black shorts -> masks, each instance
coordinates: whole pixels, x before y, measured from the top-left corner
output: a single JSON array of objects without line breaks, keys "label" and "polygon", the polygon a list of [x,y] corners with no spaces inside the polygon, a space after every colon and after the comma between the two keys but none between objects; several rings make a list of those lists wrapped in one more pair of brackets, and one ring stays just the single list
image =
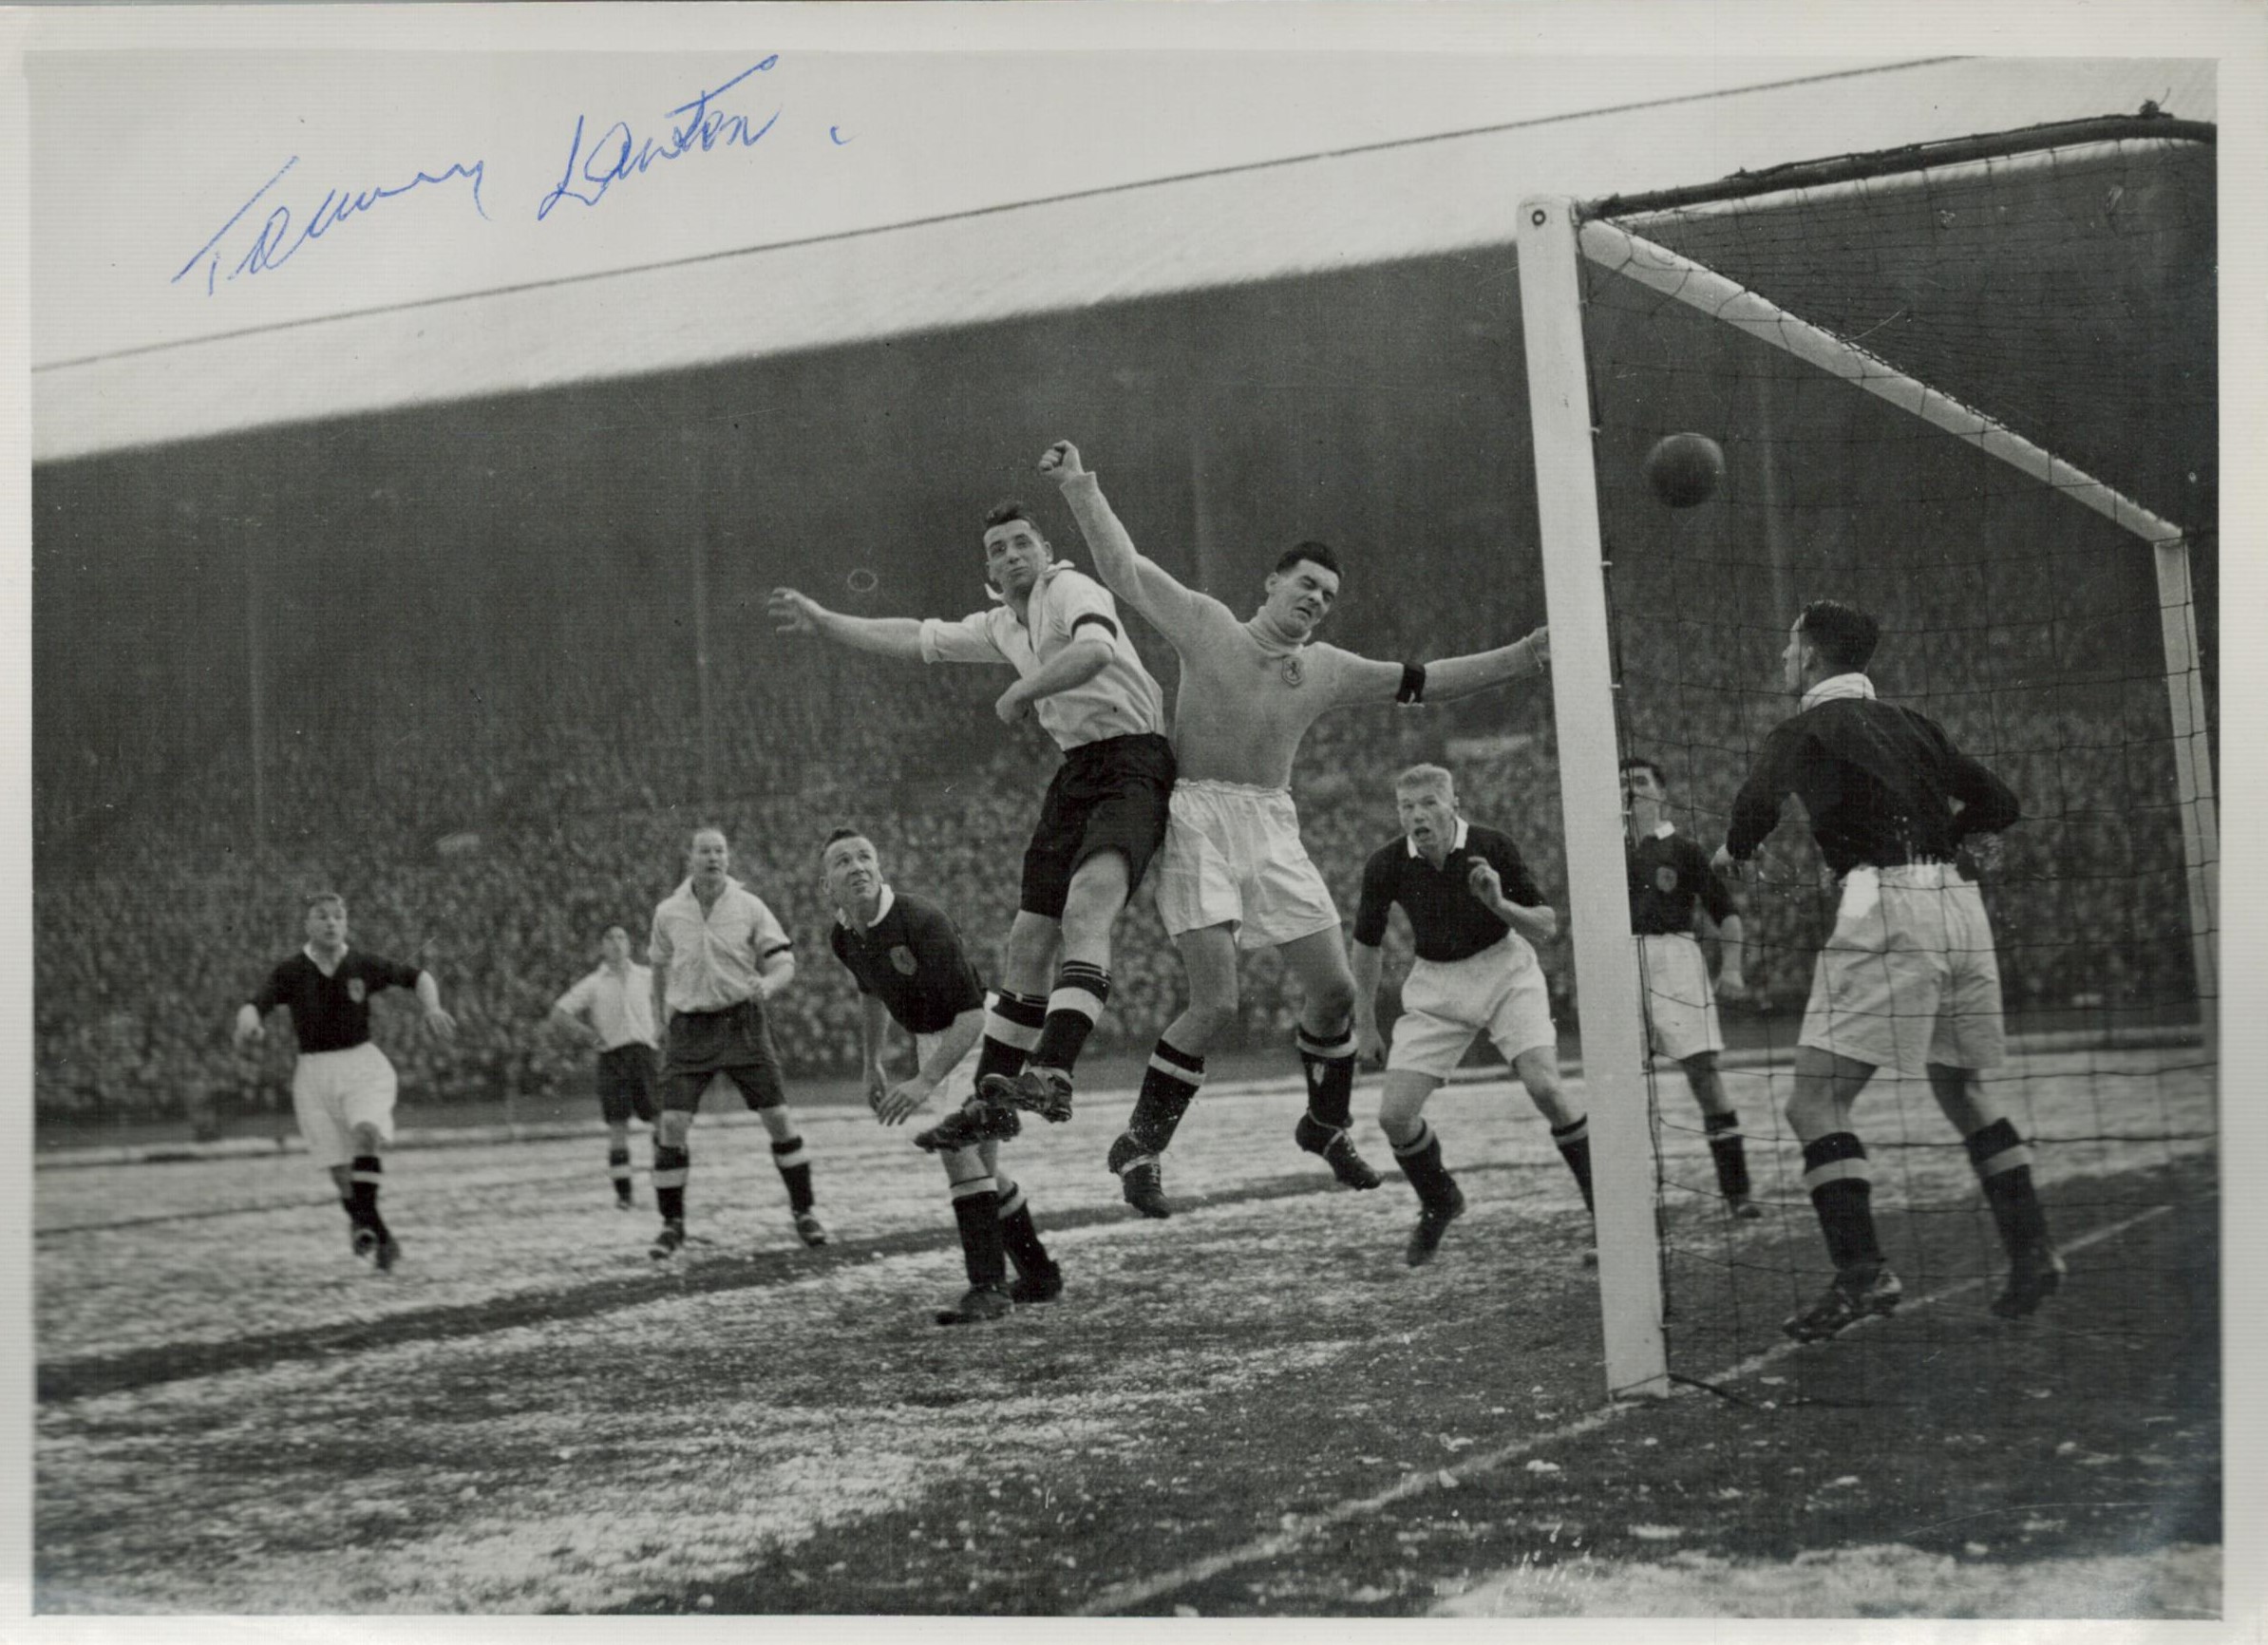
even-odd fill
[{"label": "black shorts", "polygon": [[1049,787],[1023,865],[1020,909],[1052,919],[1061,919],[1071,878],[1082,862],[1101,851],[1116,850],[1126,858],[1129,894],[1138,887],[1166,831],[1176,759],[1163,735],[1143,732],[1103,740],[1069,750]]},{"label": "black shorts", "polygon": [[752,999],[711,1012],[679,1012],[671,1019],[666,1037],[660,1096],[663,1110],[697,1113],[703,1092],[715,1073],[728,1074],[738,1087],[747,1107],[757,1110],[784,1106],[786,1098],[779,1063],[761,1003]]},{"label": "black shorts", "polygon": [[624,1125],[633,1116],[651,1125],[656,1118],[655,1087],[655,1053],[652,1048],[633,1042],[601,1051],[597,1056],[595,1087],[604,1122],[610,1126]]}]

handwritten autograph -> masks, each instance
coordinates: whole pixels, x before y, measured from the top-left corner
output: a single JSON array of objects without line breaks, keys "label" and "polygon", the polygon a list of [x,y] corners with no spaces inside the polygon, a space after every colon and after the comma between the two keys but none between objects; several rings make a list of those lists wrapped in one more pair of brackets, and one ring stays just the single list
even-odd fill
[{"label": "handwritten autograph", "polygon": [[[640,142],[627,122],[615,121],[584,150],[585,117],[578,115],[561,180],[539,201],[536,217],[542,221],[562,199],[571,199],[589,207],[596,206],[614,183],[646,172],[656,161],[674,161],[695,151],[707,154],[721,144],[728,148],[754,146],[776,123],[783,110],[776,109],[761,125],[751,126],[748,116],[710,108],[710,103],[755,74],[771,70],[780,59],[775,52],[724,83],[668,111],[665,118],[688,117],[683,123],[669,129],[667,146],[658,145],[651,135]],[[575,186],[578,181],[591,190],[586,194]]]},{"label": "handwritten autograph", "polygon": [[[260,224],[250,244],[225,277],[259,274],[280,267],[306,246],[353,217],[420,188],[465,179],[470,180],[472,204],[483,220],[488,217],[480,196],[485,177],[485,161],[476,161],[469,165],[455,162],[439,175],[420,170],[410,180],[391,186],[376,186],[350,193],[331,188],[303,220],[295,219],[290,205],[275,205]],[[218,246],[255,205],[298,164],[298,156],[292,156],[171,278],[177,284],[203,264],[208,296],[214,293],[223,255]]]},{"label": "handwritten autograph", "polygon": [[[214,295],[219,283],[274,271],[350,219],[402,196],[461,180],[469,182],[472,205],[482,220],[491,220],[481,197],[488,171],[484,160],[454,163],[437,174],[421,170],[406,181],[349,191],[332,188],[304,216],[289,203],[270,203],[263,218],[254,215],[300,162],[293,155],[170,277],[178,285],[202,270],[207,296]],[[645,173],[656,162],[758,144],[782,119],[783,107],[762,118],[718,106],[719,101],[756,75],[770,72],[781,60],[776,52],[666,112],[666,135],[639,137],[628,122],[616,120],[586,143],[589,117],[578,115],[560,180],[539,201],[535,216],[541,222],[565,199],[595,208],[615,183]],[[827,127],[830,143],[839,149],[854,141],[838,126]],[[256,222],[248,242],[236,255],[242,227]]]}]

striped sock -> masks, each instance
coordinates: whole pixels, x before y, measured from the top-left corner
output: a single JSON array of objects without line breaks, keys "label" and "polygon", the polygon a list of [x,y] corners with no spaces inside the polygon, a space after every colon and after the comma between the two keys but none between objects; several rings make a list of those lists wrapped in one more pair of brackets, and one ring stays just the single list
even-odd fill
[{"label": "striped sock", "polygon": [[1312,1036],[1302,1028],[1295,1039],[1308,1084],[1310,1115],[1319,1124],[1333,1129],[1348,1129],[1351,1124],[1351,1106],[1355,1074],[1356,1041],[1351,1026],[1332,1035]]},{"label": "striped sock", "polygon": [[1805,1144],[1804,1183],[1811,1197],[1830,1259],[1838,1270],[1881,1265],[1882,1258],[1871,1212],[1871,1172],[1864,1146],[1855,1133],[1835,1132]]},{"label": "striped sock", "polygon": [[987,1175],[953,1184],[950,1193],[964,1254],[965,1270],[972,1286],[998,1286],[1005,1283],[1007,1263],[998,1211],[999,1199],[994,1179]]},{"label": "striped sock", "polygon": [[1577,1181],[1587,1209],[1595,1211],[1590,1145],[1587,1127],[1587,1115],[1572,1121],[1567,1125],[1552,1127],[1552,1138]]},{"label": "striped sock", "polygon": [[1029,1059],[1033,1064],[1068,1071],[1072,1068],[1108,997],[1111,984],[1106,971],[1086,962],[1067,961],[1059,969],[1054,989],[1049,996],[1042,1033]]},{"label": "striped sock", "polygon": [[628,1204],[632,1199],[633,1171],[629,1147],[625,1146],[610,1147],[608,1157],[609,1172],[617,1201]]},{"label": "striped sock", "polygon": [[811,1169],[801,1135],[771,1144],[771,1152],[787,1192],[791,1208],[796,1214],[811,1210],[815,1203],[811,1182]]},{"label": "striped sock", "polygon": [[1145,1153],[1156,1154],[1169,1146],[1173,1135],[1204,1079],[1205,1058],[1180,1049],[1162,1037],[1154,1048],[1126,1132]]},{"label": "striped sock", "polygon": [[984,1030],[975,1079],[979,1089],[988,1076],[1012,1077],[1021,1070],[1040,1038],[1048,1005],[1044,998],[996,991],[988,996]]},{"label": "striped sock", "polygon": [[1391,1144],[1395,1160],[1423,1205],[1439,1205],[1446,1202],[1454,1187],[1454,1179],[1445,1166],[1438,1136],[1428,1123],[1420,1120],[1418,1133],[1407,1143]]},{"label": "striped sock", "polygon": [[685,1199],[690,1161],[690,1148],[666,1146],[656,1142],[652,1151],[652,1178],[659,1215],[664,1221],[683,1222],[685,1216]]},{"label": "striped sock", "polygon": [[1737,1113],[1705,1116],[1705,1130],[1721,1193],[1727,1200],[1746,1200],[1752,1191]]},{"label": "striped sock", "polygon": [[2022,1142],[2012,1122],[2002,1117],[1963,1139],[1990,1205],[2004,1247],[2013,1255],[2048,1238],[2046,1220],[2032,1180],[2031,1148]]}]

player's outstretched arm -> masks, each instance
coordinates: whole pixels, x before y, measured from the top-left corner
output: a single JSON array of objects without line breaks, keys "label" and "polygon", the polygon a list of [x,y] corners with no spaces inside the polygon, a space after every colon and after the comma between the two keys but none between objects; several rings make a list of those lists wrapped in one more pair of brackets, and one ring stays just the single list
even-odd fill
[{"label": "player's outstretched arm", "polygon": [[774,588],[766,597],[766,610],[778,633],[809,634],[874,653],[913,660],[921,659],[921,624],[917,619],[898,617],[867,618],[833,612],[793,588]]},{"label": "player's outstretched arm", "polygon": [[1140,554],[1099,486],[1097,476],[1084,465],[1075,444],[1059,440],[1039,459],[1039,472],[1056,481],[1079,525],[1102,582],[1151,620],[1170,639],[1192,619],[1200,598],[1154,561]]},{"label": "player's outstretched arm", "polygon": [[[881,1059],[885,1040],[887,1012],[883,1000],[862,992],[860,995],[860,1062],[863,1095],[871,1110],[880,1117],[890,1085]],[[896,1123],[885,1118],[884,1124]]]},{"label": "player's outstretched arm", "polygon": [[1539,680],[1548,672],[1550,661],[1548,628],[1539,628],[1520,640],[1487,652],[1445,659],[1426,665],[1426,700],[1447,701],[1515,681]]},{"label": "player's outstretched arm", "polygon": [[1393,701],[1411,707],[1425,702],[1451,700],[1515,680],[1539,677],[1549,669],[1548,631],[1540,628],[1521,640],[1490,652],[1440,660],[1421,667],[1345,653],[1332,700],[1339,707]]}]

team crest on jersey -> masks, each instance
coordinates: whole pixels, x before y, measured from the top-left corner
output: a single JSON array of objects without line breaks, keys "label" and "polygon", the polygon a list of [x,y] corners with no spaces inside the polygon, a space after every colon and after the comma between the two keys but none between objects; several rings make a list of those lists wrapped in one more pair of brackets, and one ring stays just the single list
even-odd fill
[{"label": "team crest on jersey", "polygon": [[361,977],[350,977],[347,983],[347,993],[350,999],[358,1005],[366,999],[366,985]]},{"label": "team crest on jersey", "polygon": [[1654,878],[1657,890],[1666,895],[1674,893],[1678,884],[1678,876],[1674,869],[1666,865],[1657,867]]},{"label": "team crest on jersey", "polygon": [[889,950],[889,958],[895,970],[902,975],[910,977],[917,973],[917,959],[909,946],[899,945]]},{"label": "team crest on jersey", "polygon": [[1282,679],[1287,686],[1297,688],[1304,684],[1305,672],[1302,659],[1295,654],[1284,658],[1280,671]]}]

